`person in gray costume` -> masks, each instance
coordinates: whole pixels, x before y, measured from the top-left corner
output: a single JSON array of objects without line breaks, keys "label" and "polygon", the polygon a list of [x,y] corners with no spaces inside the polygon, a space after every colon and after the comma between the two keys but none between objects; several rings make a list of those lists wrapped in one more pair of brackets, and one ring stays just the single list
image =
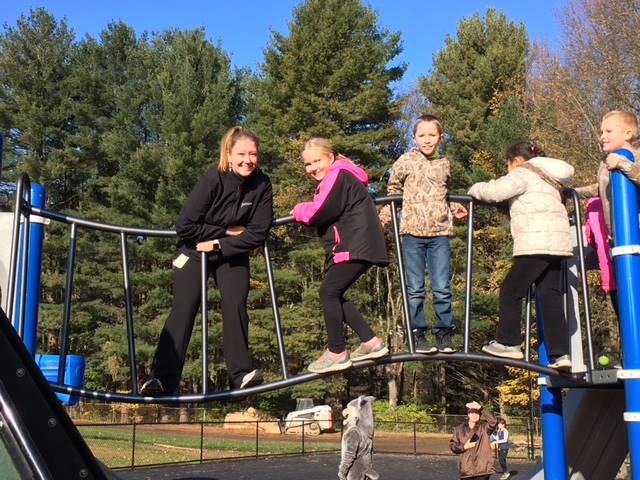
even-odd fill
[{"label": "person in gray costume", "polygon": [[345,430],[342,438],[341,455],[341,461],[338,472],[338,480],[379,480],[379,475],[373,468],[372,461],[373,445],[374,423],[372,404],[374,397],[370,396],[360,396],[348,403],[343,412]]}]

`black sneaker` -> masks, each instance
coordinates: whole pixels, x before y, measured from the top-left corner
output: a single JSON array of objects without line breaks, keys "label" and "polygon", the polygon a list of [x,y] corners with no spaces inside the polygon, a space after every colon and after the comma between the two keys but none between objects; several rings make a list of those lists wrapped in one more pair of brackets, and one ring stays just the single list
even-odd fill
[{"label": "black sneaker", "polygon": [[165,394],[164,388],[161,381],[155,377],[151,377],[144,383],[140,389],[140,394],[144,396],[155,397],[161,396]]},{"label": "black sneaker", "polygon": [[242,389],[251,387],[259,385],[263,383],[263,377],[261,371],[257,369],[255,369],[250,372],[244,375],[241,383],[238,388]]},{"label": "black sneaker", "polygon": [[452,353],[456,352],[452,339],[453,335],[452,331],[448,329],[444,329],[442,330],[438,330],[435,335],[436,335],[437,347],[438,351],[442,353]]},{"label": "black sneaker", "polygon": [[431,345],[427,339],[423,330],[414,330],[413,332],[415,353],[419,353],[428,354],[435,353],[439,350],[435,346]]}]

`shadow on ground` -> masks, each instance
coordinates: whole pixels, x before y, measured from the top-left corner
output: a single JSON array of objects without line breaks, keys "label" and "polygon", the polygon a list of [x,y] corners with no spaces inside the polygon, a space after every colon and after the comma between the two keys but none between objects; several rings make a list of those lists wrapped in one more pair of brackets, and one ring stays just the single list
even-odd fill
[{"label": "shadow on ground", "polygon": [[[194,465],[171,466],[118,471],[117,475],[123,480],[278,480],[321,480],[336,479],[341,455],[337,453],[304,456],[278,457],[229,461],[219,461]],[[380,480],[405,480],[409,479],[430,480],[455,480],[459,478],[457,472],[457,458],[450,456],[406,455],[376,454],[374,458],[374,467],[380,475]],[[526,479],[535,469],[535,463],[530,461],[514,460],[509,463],[512,479]],[[496,474],[491,479],[497,479],[500,475]]]}]

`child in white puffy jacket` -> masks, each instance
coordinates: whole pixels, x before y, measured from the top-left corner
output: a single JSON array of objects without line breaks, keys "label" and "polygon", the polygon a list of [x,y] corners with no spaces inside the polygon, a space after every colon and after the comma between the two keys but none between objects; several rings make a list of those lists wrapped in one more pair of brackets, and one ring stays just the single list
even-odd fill
[{"label": "child in white puffy jacket", "polygon": [[506,154],[508,174],[495,180],[474,184],[467,193],[480,201],[493,202],[508,201],[511,220],[511,232],[514,242],[513,252],[514,262],[500,289],[500,319],[495,339],[481,349],[485,352],[503,358],[522,359],[520,323],[522,312],[522,301],[531,285],[535,283],[544,321],[544,337],[551,361],[549,367],[564,370],[571,370],[568,329],[562,302],[561,274],[562,260],[572,255],[572,249],[568,216],[560,191],[573,179],[574,168],[564,161],[546,157],[533,142],[520,142],[510,147]]}]

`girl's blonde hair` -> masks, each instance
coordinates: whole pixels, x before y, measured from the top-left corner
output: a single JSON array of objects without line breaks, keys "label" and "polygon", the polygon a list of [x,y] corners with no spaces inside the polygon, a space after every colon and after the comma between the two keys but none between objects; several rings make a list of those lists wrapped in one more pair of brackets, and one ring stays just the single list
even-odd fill
[{"label": "girl's blonde hair", "polygon": [[220,146],[220,153],[218,167],[218,171],[227,172],[231,170],[231,167],[229,161],[229,154],[231,150],[238,141],[244,138],[247,138],[253,141],[259,152],[259,140],[256,134],[242,126],[235,126],[231,128],[223,135]]},{"label": "girl's blonde hair", "polygon": [[326,154],[332,154],[336,160],[343,159],[347,159],[344,155],[337,153],[333,144],[330,140],[325,138],[319,137],[313,137],[305,142],[301,151],[301,153],[307,150],[315,149],[320,151]]},{"label": "girl's blonde hair", "polygon": [[418,117],[414,124],[413,129],[413,135],[415,136],[417,129],[419,124],[423,122],[427,122],[435,124],[439,134],[442,135],[443,133],[443,128],[442,123],[439,118],[434,115],[429,114],[425,114]]}]

